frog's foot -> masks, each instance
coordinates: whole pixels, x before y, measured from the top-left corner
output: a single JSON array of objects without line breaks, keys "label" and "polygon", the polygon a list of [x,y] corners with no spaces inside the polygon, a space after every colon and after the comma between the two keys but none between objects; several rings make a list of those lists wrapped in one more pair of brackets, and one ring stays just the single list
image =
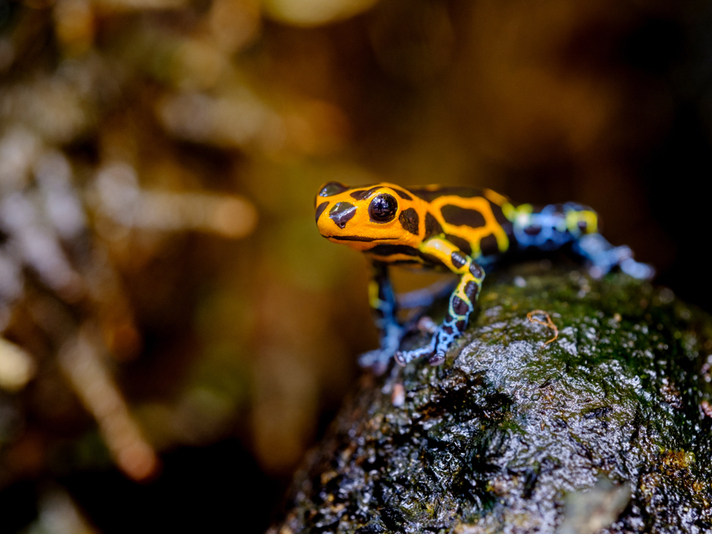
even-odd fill
[{"label": "frog's foot", "polygon": [[433,365],[438,365],[445,361],[445,354],[440,355],[436,354],[434,349],[435,343],[435,335],[428,344],[420,348],[408,351],[399,351],[395,353],[394,358],[399,365],[404,366],[413,360],[423,358],[429,356],[428,361]]},{"label": "frog's foot", "polygon": [[628,258],[618,263],[621,271],[635,278],[643,280],[652,280],[655,276],[656,272],[654,268],[650,265],[636,261],[632,258]]},{"label": "frog's foot", "polygon": [[603,236],[597,233],[593,233],[584,236],[574,244],[574,251],[590,262],[589,273],[596,278],[600,278],[618,266],[622,272],[639,279],[651,279],[655,274],[654,268],[646,264],[635,261],[631,249],[626,246],[613,247]]},{"label": "frog's foot", "polygon": [[[440,365],[445,361],[446,355],[454,344],[455,340],[462,335],[468,323],[469,317],[474,307],[473,303],[476,299],[480,289],[484,271],[473,262],[461,279],[455,291],[451,294],[448,311],[441,325],[436,328],[428,344],[415,350],[398,352],[394,355],[398,364],[403,365],[417,358],[428,357],[429,365]],[[425,326],[428,322],[420,322]]]},{"label": "frog's foot", "polygon": [[[394,357],[397,363],[401,365],[405,365],[415,359],[428,357],[428,363],[434,366],[441,365],[445,360],[447,352],[452,346],[455,340],[461,333],[456,321],[446,316],[445,322],[435,329],[433,336],[428,344],[420,348],[409,351],[399,351],[395,353]],[[422,325],[427,327],[428,323],[426,322]]]},{"label": "frog's foot", "polygon": [[395,322],[387,324],[382,333],[381,342],[381,348],[366,352],[359,356],[358,362],[361,367],[371,369],[374,374],[379,375],[383,374],[387,368],[392,356],[394,356],[399,347],[402,338],[407,328]]}]

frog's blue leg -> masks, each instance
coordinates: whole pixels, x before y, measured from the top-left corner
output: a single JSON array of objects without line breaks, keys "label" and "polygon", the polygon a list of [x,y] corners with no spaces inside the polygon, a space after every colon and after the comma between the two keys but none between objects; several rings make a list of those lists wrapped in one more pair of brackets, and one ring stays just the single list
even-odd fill
[{"label": "frog's blue leg", "polygon": [[629,247],[625,246],[613,247],[598,231],[598,218],[596,212],[585,206],[574,203],[548,205],[537,209],[527,204],[519,206],[508,215],[513,224],[514,238],[521,249],[533,248],[545,251],[555,250],[569,244],[573,252],[589,262],[591,275],[600,277],[617,267],[631,276],[642,279],[653,278],[655,270],[650,266],[635,261]]},{"label": "frog's blue leg", "polygon": [[469,317],[477,300],[485,275],[484,271],[473,259],[454,247],[451,243],[435,238],[429,245],[425,245],[424,250],[439,258],[442,262],[454,272],[460,275],[460,279],[455,289],[450,296],[448,311],[442,323],[438,328],[427,345],[411,351],[396,352],[395,359],[399,364],[404,365],[415,359],[428,356],[428,362],[432,365],[438,365],[444,362],[447,352],[458,337],[462,335],[467,325]]},{"label": "frog's blue leg", "polygon": [[362,354],[359,358],[359,366],[371,368],[379,374],[384,371],[390,359],[397,351],[404,332],[404,327],[398,323],[396,316],[397,312],[397,306],[395,294],[388,273],[388,268],[385,263],[373,261],[372,266],[372,276],[369,286],[369,299],[375,322],[380,334],[380,349],[373,350]]},{"label": "frog's blue leg", "polygon": [[596,233],[586,235],[574,242],[572,249],[575,253],[591,263],[591,274],[595,277],[601,277],[617,266],[623,272],[635,278],[649,280],[655,276],[655,269],[647,264],[635,261],[631,249],[626,246],[613,247],[601,234]]}]

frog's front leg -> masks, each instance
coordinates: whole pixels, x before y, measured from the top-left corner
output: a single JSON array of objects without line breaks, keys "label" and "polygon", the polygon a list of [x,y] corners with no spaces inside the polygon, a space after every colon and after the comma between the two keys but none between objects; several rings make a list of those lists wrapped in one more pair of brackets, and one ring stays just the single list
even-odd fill
[{"label": "frog's front leg", "polygon": [[485,274],[484,270],[470,257],[446,240],[439,238],[434,238],[425,242],[421,247],[421,252],[434,258],[446,266],[453,272],[460,275],[460,279],[455,289],[450,296],[448,311],[442,324],[438,327],[429,344],[423,347],[411,351],[397,352],[394,357],[399,364],[404,365],[416,358],[428,356],[428,362],[432,365],[438,365],[444,362],[446,354],[454,342],[464,331],[479,294]]},{"label": "frog's front leg", "polygon": [[367,368],[371,368],[378,374],[384,371],[390,359],[397,351],[405,329],[397,320],[397,308],[396,297],[390,279],[387,264],[375,260],[372,264],[372,276],[369,285],[369,301],[373,314],[375,323],[379,330],[380,338],[380,349],[373,350],[362,354],[359,358],[359,366]]}]

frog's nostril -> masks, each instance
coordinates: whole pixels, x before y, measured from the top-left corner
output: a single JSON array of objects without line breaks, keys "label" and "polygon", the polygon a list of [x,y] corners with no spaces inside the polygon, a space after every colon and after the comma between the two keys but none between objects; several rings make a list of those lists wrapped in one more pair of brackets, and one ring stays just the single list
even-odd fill
[{"label": "frog's nostril", "polygon": [[353,204],[346,202],[339,202],[330,210],[329,217],[334,221],[336,225],[343,229],[348,221],[356,215],[356,208]]}]

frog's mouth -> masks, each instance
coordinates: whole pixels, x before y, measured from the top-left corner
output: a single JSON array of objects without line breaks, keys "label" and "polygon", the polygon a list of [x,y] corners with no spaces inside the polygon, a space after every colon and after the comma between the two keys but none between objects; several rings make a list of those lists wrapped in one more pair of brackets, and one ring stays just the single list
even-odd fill
[{"label": "frog's mouth", "polygon": [[324,238],[343,241],[371,242],[376,241],[396,240],[399,239],[395,237],[393,238],[389,238],[385,237],[374,238],[362,236],[339,236],[325,235]]}]

